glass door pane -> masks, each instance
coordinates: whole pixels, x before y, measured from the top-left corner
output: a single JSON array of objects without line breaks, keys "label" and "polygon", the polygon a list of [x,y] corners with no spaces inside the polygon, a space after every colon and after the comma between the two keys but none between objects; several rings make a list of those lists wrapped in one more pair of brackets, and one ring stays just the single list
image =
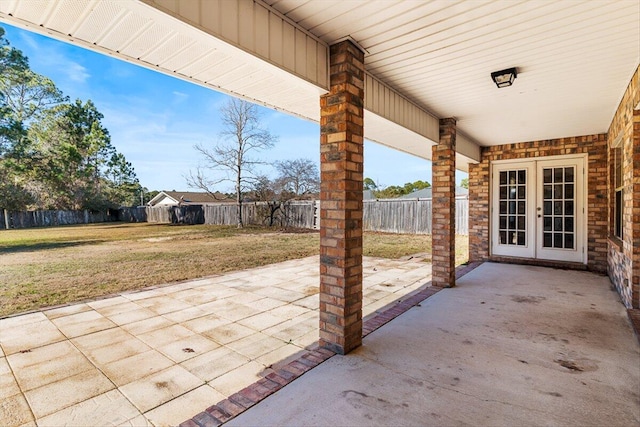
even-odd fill
[{"label": "glass door pane", "polygon": [[574,196],[576,170],[575,166],[562,166],[560,167],[550,167],[542,169],[542,195],[543,199],[542,216],[542,247],[558,249],[576,249],[575,228],[576,202]]},{"label": "glass door pane", "polygon": [[585,257],[584,200],[585,190],[584,186],[585,162],[584,158],[574,157],[538,160],[536,170],[537,202],[536,258],[553,260],[585,263]]},{"label": "glass door pane", "polygon": [[504,170],[499,172],[498,183],[498,235],[499,243],[503,245],[518,246],[527,246],[527,201],[526,197],[527,193],[527,169],[516,169],[514,170]]}]

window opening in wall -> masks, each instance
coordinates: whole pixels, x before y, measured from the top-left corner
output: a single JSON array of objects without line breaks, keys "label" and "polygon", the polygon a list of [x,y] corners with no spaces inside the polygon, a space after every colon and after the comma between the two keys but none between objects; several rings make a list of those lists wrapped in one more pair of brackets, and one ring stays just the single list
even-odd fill
[{"label": "window opening in wall", "polygon": [[614,191],[615,195],[614,210],[614,235],[620,239],[623,239],[623,222],[624,200],[624,189],[622,176],[623,174],[623,169],[622,165],[623,161],[623,157],[622,144],[617,140],[617,145],[613,147],[612,151],[614,167]]}]

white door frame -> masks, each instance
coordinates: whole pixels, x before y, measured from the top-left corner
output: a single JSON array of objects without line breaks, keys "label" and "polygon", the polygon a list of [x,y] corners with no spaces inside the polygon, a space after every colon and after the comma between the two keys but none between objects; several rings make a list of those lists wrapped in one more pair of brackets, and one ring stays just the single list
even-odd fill
[{"label": "white door frame", "polygon": [[[492,213],[491,217],[492,227],[492,254],[528,258],[535,258],[536,243],[535,236],[532,232],[535,228],[535,185],[532,180],[535,176],[535,163],[526,158],[526,161],[496,162],[492,165],[492,175],[493,179],[492,188]],[[524,225],[519,221],[508,223],[507,218],[513,218],[524,219]],[[500,181],[501,175],[507,180]],[[503,231],[506,226],[511,231]],[[524,241],[517,241],[523,237]]]},{"label": "white door frame", "polygon": [[[490,247],[491,255],[587,263],[587,181],[586,176],[587,154],[580,154],[493,161],[491,165],[490,183],[491,193],[490,234],[491,238]],[[543,199],[542,167],[565,166],[575,166],[576,173],[575,181],[575,250],[543,248],[543,220],[542,215]],[[505,232],[505,216],[500,217],[500,208],[504,214],[504,209],[515,209],[518,217],[526,214],[526,218],[518,218],[515,227],[512,215],[508,218],[508,228]],[[526,184],[521,183],[524,171],[526,175]],[[511,182],[504,183],[505,177],[511,178]],[[522,197],[526,197],[523,212]],[[505,243],[505,238],[514,240]],[[524,241],[521,231],[525,231]],[[502,175],[503,183],[499,182]],[[508,211],[511,215],[514,211]],[[514,198],[515,190],[517,194]]]}]

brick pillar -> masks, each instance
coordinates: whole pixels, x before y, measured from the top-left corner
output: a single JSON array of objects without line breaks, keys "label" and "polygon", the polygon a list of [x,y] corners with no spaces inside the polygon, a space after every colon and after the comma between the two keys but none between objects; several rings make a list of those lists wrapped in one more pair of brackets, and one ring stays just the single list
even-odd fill
[{"label": "brick pillar", "polygon": [[490,170],[488,161],[482,161],[481,163],[473,164],[469,164],[469,262],[482,261],[488,259],[489,255],[489,204]]},{"label": "brick pillar", "polygon": [[432,147],[432,261],[432,285],[442,287],[455,287],[455,160],[456,138],[456,121],[452,118],[440,119],[439,144]]},{"label": "brick pillar", "polygon": [[631,307],[635,309],[640,308],[640,110],[634,109],[632,118],[633,122],[632,127],[632,142],[633,146],[632,151],[633,155],[632,160],[633,169],[632,202],[632,256]]},{"label": "brick pillar", "polygon": [[330,92],[321,97],[321,125],[320,148],[321,153],[320,238],[320,345],[340,354],[345,354],[362,344],[362,284],[363,152],[364,54],[349,40],[330,46]]}]

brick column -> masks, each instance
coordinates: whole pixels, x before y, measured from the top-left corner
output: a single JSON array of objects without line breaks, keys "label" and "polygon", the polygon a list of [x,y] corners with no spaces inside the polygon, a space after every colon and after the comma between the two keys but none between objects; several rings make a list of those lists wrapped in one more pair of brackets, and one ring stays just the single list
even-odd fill
[{"label": "brick column", "polygon": [[632,195],[632,239],[633,243],[632,246],[631,299],[631,307],[635,309],[640,308],[640,110],[634,109],[632,119],[632,164],[633,174]]},{"label": "brick column", "polygon": [[432,147],[432,261],[432,285],[442,287],[455,287],[455,160],[456,138],[456,121],[452,118],[440,119],[439,144]]},{"label": "brick column", "polygon": [[362,260],[363,178],[363,143],[364,53],[348,40],[330,46],[330,92],[321,97],[321,125],[320,148],[321,153],[320,260],[320,345],[340,354],[345,354],[362,344]]},{"label": "brick column", "polygon": [[489,205],[490,170],[488,161],[482,161],[481,163],[473,164],[469,164],[469,262],[483,261],[489,258],[489,225],[490,224],[489,215],[490,210]]}]

